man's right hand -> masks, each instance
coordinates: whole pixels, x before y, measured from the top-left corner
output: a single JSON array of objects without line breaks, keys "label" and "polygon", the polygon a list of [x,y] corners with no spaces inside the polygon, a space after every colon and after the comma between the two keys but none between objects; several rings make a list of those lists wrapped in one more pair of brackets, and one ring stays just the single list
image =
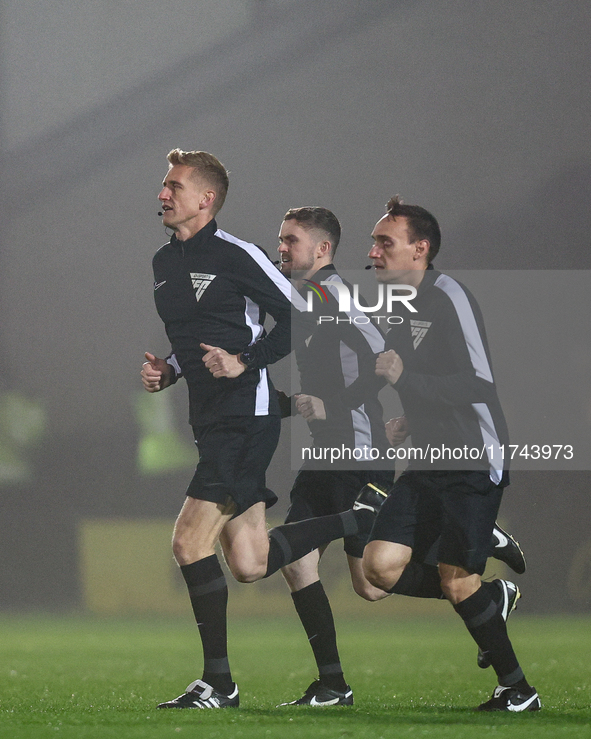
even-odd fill
[{"label": "man's right hand", "polygon": [[147,392],[154,393],[166,388],[171,384],[173,368],[167,363],[165,359],[159,358],[149,352],[145,352],[145,357],[147,361],[142,365],[141,373],[142,381],[144,388]]}]

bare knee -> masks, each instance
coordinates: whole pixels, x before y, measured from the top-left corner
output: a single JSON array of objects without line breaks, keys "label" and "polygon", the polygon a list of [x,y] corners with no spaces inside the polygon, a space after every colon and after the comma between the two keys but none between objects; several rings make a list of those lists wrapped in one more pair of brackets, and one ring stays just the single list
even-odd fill
[{"label": "bare knee", "polygon": [[214,549],[195,541],[190,532],[175,531],[172,542],[172,549],[174,557],[179,566],[186,565],[205,558],[215,553]]},{"label": "bare knee", "polygon": [[215,554],[215,546],[221,531],[231,516],[233,508],[208,501],[187,497],[175,524],[172,543],[173,553],[178,565],[187,565]]},{"label": "bare knee", "polygon": [[245,583],[252,583],[264,578],[266,572],[265,568],[248,569],[244,568],[232,568],[231,571],[233,576],[238,582]]},{"label": "bare knee", "polygon": [[370,602],[375,602],[388,596],[389,593],[374,585],[366,579],[364,581],[360,582],[353,581],[353,588],[357,595]]},{"label": "bare knee", "polygon": [[372,541],[365,547],[363,558],[363,574],[370,584],[382,591],[389,592],[398,581],[410,559],[412,551],[409,547],[384,541]]},{"label": "bare knee", "polygon": [[446,598],[454,605],[455,605],[465,600],[478,590],[481,584],[481,577],[477,574],[471,574],[460,568],[439,564],[441,579],[441,588]]},{"label": "bare knee", "polygon": [[[391,566],[383,567],[381,563],[371,562],[366,563],[364,559],[364,573],[370,585],[384,592],[388,592],[398,581],[405,567],[400,568]],[[366,597],[363,593],[356,590],[361,597]]]},{"label": "bare knee", "polygon": [[247,557],[243,555],[236,559],[231,554],[226,553],[226,562],[234,579],[242,583],[252,583],[264,578],[267,570],[267,560],[260,559],[253,556]]},{"label": "bare knee", "polygon": [[449,580],[445,581],[441,580],[441,588],[443,593],[448,601],[454,605],[460,602],[465,598],[461,597],[462,593],[461,589],[460,584],[457,580]]},{"label": "bare knee", "polygon": [[347,556],[351,577],[353,587],[356,594],[368,601],[372,602],[380,600],[389,594],[380,589],[375,587],[366,577],[363,570],[363,563],[362,559],[348,554]]}]

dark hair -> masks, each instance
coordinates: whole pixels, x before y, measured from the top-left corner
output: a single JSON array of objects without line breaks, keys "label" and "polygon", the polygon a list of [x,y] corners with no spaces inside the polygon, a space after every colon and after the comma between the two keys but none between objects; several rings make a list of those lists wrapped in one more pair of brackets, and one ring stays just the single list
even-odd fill
[{"label": "dark hair", "polygon": [[316,206],[305,206],[307,207],[293,208],[288,210],[284,217],[284,220],[294,220],[304,228],[309,229],[315,228],[321,230],[327,235],[331,245],[331,256],[334,256],[341,237],[341,227],[339,222],[335,215],[328,209]]},{"label": "dark hair", "polygon": [[427,256],[427,262],[430,263],[434,260],[439,250],[441,241],[441,233],[439,225],[437,221],[433,215],[421,206],[404,204],[398,194],[390,199],[386,206],[387,213],[391,218],[404,217],[407,219],[408,231],[411,243],[416,241],[425,240],[429,241],[429,250]]},{"label": "dark hair", "polygon": [[228,172],[222,163],[213,155],[203,151],[185,151],[177,148],[170,151],[167,158],[171,165],[184,165],[194,169],[197,178],[203,179],[206,183],[214,188],[216,193],[216,197],[213,211],[214,215],[220,210],[224,203],[226,196],[229,184]]}]

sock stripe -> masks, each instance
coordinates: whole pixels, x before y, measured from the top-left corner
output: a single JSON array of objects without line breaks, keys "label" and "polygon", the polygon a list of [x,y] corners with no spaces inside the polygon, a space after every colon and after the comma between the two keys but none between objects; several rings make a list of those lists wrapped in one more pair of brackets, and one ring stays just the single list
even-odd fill
[{"label": "sock stripe", "polygon": [[513,686],[518,682],[520,686],[523,675],[507,632],[506,624],[501,612],[501,603],[495,602],[491,598],[490,592],[492,587],[499,590],[494,583],[483,583],[483,586],[462,602],[453,606],[464,621],[470,633],[482,651],[486,654],[497,676],[501,686]]},{"label": "sock stripe", "polygon": [[335,674],[339,674],[343,672],[340,662],[327,665],[318,665],[319,676],[326,675]]},{"label": "sock stripe", "polygon": [[491,620],[496,615],[498,608],[498,604],[493,601],[492,600],[488,607],[481,613],[471,618],[465,620],[466,626],[470,629],[474,629]]},{"label": "sock stripe", "polygon": [[276,528],[269,531],[269,538],[272,538],[280,548],[283,554],[285,563],[290,563],[292,554],[292,549],[286,537]]},{"label": "sock stripe", "polygon": [[217,674],[230,673],[229,661],[227,657],[223,658],[215,659],[208,658],[204,659],[204,670],[205,672]]},{"label": "sock stripe", "polygon": [[189,585],[188,589],[190,596],[194,596],[199,597],[222,589],[227,586],[225,577],[223,574],[222,576],[211,581],[203,585]]},{"label": "sock stripe", "polygon": [[523,671],[519,665],[518,668],[508,675],[499,676],[499,685],[510,687],[514,685],[525,677]]}]

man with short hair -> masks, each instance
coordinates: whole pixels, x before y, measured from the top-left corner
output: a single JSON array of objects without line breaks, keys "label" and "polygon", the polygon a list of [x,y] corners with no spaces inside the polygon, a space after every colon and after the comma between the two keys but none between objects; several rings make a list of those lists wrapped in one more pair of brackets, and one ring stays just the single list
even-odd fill
[{"label": "man with short hair", "polygon": [[[306,304],[260,248],[218,229],[215,217],[225,199],[229,179],[223,164],[207,152],[174,150],[168,154],[169,167],[159,197],[164,225],[175,233],[153,259],[155,302],[173,350],[166,360],[147,352],[141,378],[147,392],[159,392],[184,375],[188,385],[190,418],[200,459],[174,530],[173,551],[185,580],[202,641],[204,660],[203,674],[176,699],[160,704],[159,708],[219,708],[239,706],[238,689],[231,676],[227,652],[226,624],[227,584],[214,548],[219,540],[228,566],[236,579],[248,583],[267,576],[329,541],[369,530],[383,495],[357,503],[356,509],[320,519],[281,526],[267,533],[264,510],[276,502],[276,497],[265,485],[265,473],[278,441],[280,421],[279,404],[266,367],[291,352],[291,337],[298,344],[310,334],[312,323],[305,312]],[[276,323],[268,335],[263,326],[267,312]]]},{"label": "man with short hair", "polygon": [[[386,351],[378,357],[375,371],[399,392],[414,447],[424,451],[397,480],[377,518],[363,556],[363,569],[370,583],[386,592],[416,595],[417,590],[433,588],[424,559],[437,540],[437,560],[442,589],[479,647],[479,666],[493,666],[499,683],[490,700],[477,707],[482,711],[536,711],[541,707],[538,694],[525,678],[507,634],[506,622],[520,595],[517,585],[504,580],[481,582],[494,524],[504,488],[509,482],[508,471],[501,455],[501,446],[509,442],[504,416],[497,396],[482,317],[475,299],[461,283],[433,269],[432,262],[440,247],[440,228],[435,218],[421,206],[403,204],[397,196],[388,202],[386,215],[378,221],[372,233],[374,243],[369,253],[378,282],[412,287],[418,292],[411,302],[416,312],[409,313],[401,324],[393,326],[386,338]],[[485,450],[482,460],[452,458],[436,465],[430,463],[428,451],[448,448]]]},{"label": "man with short hair", "polygon": [[[360,459],[332,465],[312,460],[305,462],[297,475],[290,496],[291,504],[285,523],[345,511],[352,507],[360,490],[367,484],[386,490],[393,484],[393,465],[387,470],[376,468],[367,455],[362,456],[363,447],[376,449],[384,459],[388,443],[385,435],[382,408],[377,396],[382,383],[374,374],[376,355],[384,350],[384,338],[376,324],[355,308],[347,314],[339,312],[337,285],[344,282],[333,263],[341,232],[339,221],[329,209],[315,206],[290,209],[284,217],[279,234],[280,269],[285,276],[290,278],[304,297],[310,286],[320,286],[328,302],[314,303],[325,320],[317,323],[309,340],[295,348],[302,392],[291,399],[284,398],[285,415],[301,414],[308,422],[314,449],[343,448],[358,451]],[[345,680],[339,656],[333,613],[318,572],[319,562],[326,548],[322,546],[301,559],[283,568],[296,610],[308,637],[318,669],[319,678],[310,685],[301,698],[281,705],[309,705],[316,706],[349,705],[353,704],[353,692]],[[367,582],[360,565],[366,538],[356,535],[343,539],[354,590],[367,600],[378,600],[389,595]]]}]

